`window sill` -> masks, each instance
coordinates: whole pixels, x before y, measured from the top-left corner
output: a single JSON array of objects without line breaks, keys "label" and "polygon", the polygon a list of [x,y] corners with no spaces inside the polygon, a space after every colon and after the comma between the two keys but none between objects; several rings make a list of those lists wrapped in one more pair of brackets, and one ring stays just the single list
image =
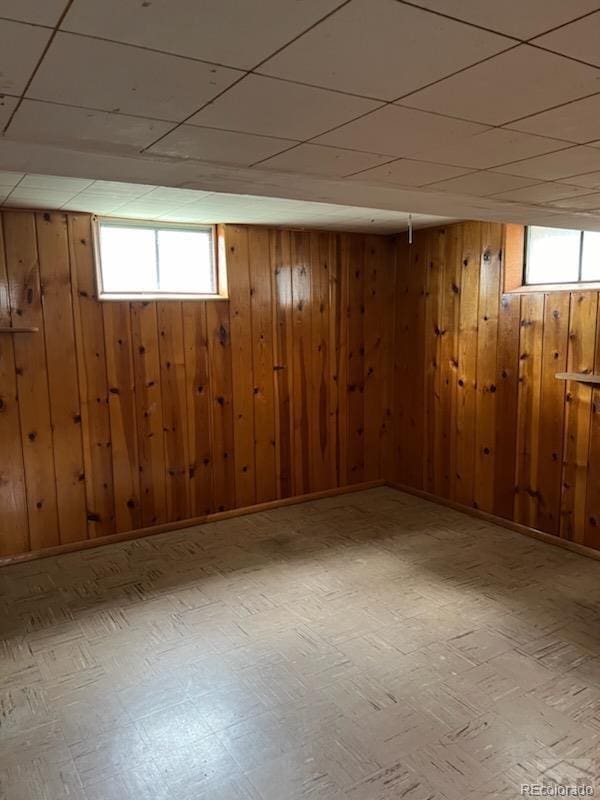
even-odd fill
[{"label": "window sill", "polygon": [[176,302],[193,301],[219,301],[228,300],[228,295],[224,294],[178,294],[156,293],[141,293],[137,294],[127,293],[122,294],[118,293],[102,293],[98,295],[99,302],[128,302],[137,303],[178,301]]},{"label": "window sill", "polygon": [[504,289],[504,294],[524,294],[541,293],[564,292],[577,292],[600,291],[600,282],[590,282],[588,283],[559,283],[526,285],[522,285],[517,287]]}]

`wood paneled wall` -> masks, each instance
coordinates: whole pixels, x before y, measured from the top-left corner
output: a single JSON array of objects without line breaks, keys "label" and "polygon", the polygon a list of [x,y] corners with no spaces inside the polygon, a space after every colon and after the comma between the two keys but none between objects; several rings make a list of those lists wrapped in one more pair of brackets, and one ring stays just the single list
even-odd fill
[{"label": "wood paneled wall", "polygon": [[125,303],[96,301],[90,216],[39,212],[3,211],[0,233],[0,326],[38,326],[39,333],[0,336],[0,554],[20,553],[267,501],[382,478],[392,430],[389,416],[392,324],[393,241],[386,237],[228,226],[223,231],[230,290],[229,301]]},{"label": "wood paneled wall", "polygon": [[502,225],[470,222],[416,232],[412,247],[400,236],[396,243],[396,289],[392,411],[394,430],[389,479],[471,507],[477,508],[590,547],[600,548],[600,388],[555,379],[556,371],[600,371],[598,292],[505,294],[501,293]]}]

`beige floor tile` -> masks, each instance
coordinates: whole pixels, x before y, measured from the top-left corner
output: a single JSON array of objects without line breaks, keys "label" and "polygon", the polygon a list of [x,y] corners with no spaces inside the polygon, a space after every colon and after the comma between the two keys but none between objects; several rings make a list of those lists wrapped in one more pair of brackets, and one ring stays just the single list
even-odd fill
[{"label": "beige floor tile", "polygon": [[514,800],[522,782],[597,773],[600,727],[600,564],[393,490],[381,488],[0,569],[0,798],[8,800],[427,800]]}]

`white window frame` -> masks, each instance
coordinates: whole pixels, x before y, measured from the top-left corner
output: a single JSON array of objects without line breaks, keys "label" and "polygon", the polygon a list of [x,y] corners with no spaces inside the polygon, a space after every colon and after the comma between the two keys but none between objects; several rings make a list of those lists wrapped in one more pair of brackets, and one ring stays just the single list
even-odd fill
[{"label": "white window frame", "polygon": [[[227,299],[227,278],[225,264],[221,244],[222,236],[216,225],[211,224],[191,223],[175,223],[152,220],[140,220],[128,218],[106,217],[94,216],[92,220],[94,254],[97,289],[97,296],[100,301],[113,301],[142,302],[149,301],[218,300]],[[149,228],[153,230],[210,231],[212,244],[212,265],[215,282],[215,293],[174,293],[157,291],[149,292],[145,291],[135,292],[110,292],[104,290],[100,238],[100,229],[102,225],[118,227]]]}]

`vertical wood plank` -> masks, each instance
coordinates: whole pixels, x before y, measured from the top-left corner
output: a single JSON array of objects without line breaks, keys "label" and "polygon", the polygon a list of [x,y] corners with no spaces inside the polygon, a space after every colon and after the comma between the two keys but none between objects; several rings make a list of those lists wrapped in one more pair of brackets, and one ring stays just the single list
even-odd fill
[{"label": "vertical wood plank", "polygon": [[293,494],[298,495],[308,493],[310,485],[309,405],[311,352],[311,312],[310,235],[300,232],[292,232],[291,237],[292,271],[292,294],[293,308],[292,312],[293,338],[292,406],[293,416],[292,478]]},{"label": "vertical wood plank", "polygon": [[441,350],[443,305],[444,295],[442,289],[443,265],[443,256],[445,249],[445,229],[439,228],[428,232],[428,238],[426,262],[425,308],[425,366],[425,382],[424,433],[423,486],[426,491],[434,492],[436,484],[436,470],[438,459],[438,443],[440,436],[441,414],[440,402],[441,396]]},{"label": "vertical wood plank", "polygon": [[290,232],[286,231],[272,231],[270,237],[270,248],[273,318],[274,368],[275,377],[274,390],[276,442],[276,476],[278,497],[289,497],[293,494],[292,477],[292,408],[291,401],[293,364],[291,254]]},{"label": "vertical wood plank", "polygon": [[523,295],[521,302],[519,388],[518,399],[516,484],[516,491],[514,507],[514,518],[517,522],[534,527],[537,521],[538,493],[537,485],[539,453],[541,377],[544,316],[544,298],[542,294]]},{"label": "vertical wood plank", "polygon": [[256,496],[255,471],[253,374],[252,351],[252,330],[250,296],[248,229],[242,226],[229,226],[226,230],[226,246],[229,281],[232,374],[234,425],[234,442],[236,505],[240,507],[250,506],[255,502]]},{"label": "vertical wood plank", "polygon": [[364,403],[365,373],[365,243],[362,237],[351,235],[351,241],[348,277],[348,304],[347,308],[348,344],[348,366],[347,385],[348,407],[347,446],[348,458],[346,482],[350,484],[361,482],[364,477],[365,439],[365,407]]},{"label": "vertical wood plank", "polygon": [[474,503],[476,408],[478,311],[481,243],[481,223],[465,223],[463,232],[462,269],[459,322],[457,394],[455,427],[456,431],[456,462],[454,480],[454,500],[470,506]]},{"label": "vertical wood plank", "polygon": [[78,369],[79,391],[81,407],[88,531],[90,537],[110,535],[115,532],[115,519],[110,427],[102,308],[96,297],[90,216],[69,214],[68,219],[69,240],[71,251],[71,281]]},{"label": "vertical wood plank", "polygon": [[311,286],[312,293],[310,306],[311,314],[311,354],[310,431],[310,481],[311,491],[316,491],[330,487],[331,468],[330,463],[330,342],[329,338],[330,326],[329,314],[330,244],[330,235],[326,233],[313,233],[310,240],[312,277]]},{"label": "vertical wood plank", "polygon": [[502,241],[502,229],[500,225],[485,222],[482,227],[478,319],[477,350],[476,409],[474,506],[490,513],[494,507],[496,452],[496,358],[498,343],[498,322],[501,272],[500,268]]},{"label": "vertical wood plank", "polygon": [[[17,554],[29,550],[29,534],[19,411],[17,403],[17,383],[13,339],[11,335],[0,336],[0,451],[1,455],[0,464],[0,555]],[[10,327],[11,323],[10,302],[10,294],[6,267],[2,221],[0,214],[0,326]]]},{"label": "vertical wood plank", "polygon": [[157,303],[157,313],[159,332],[159,346],[166,477],[167,519],[170,521],[184,519],[190,516],[189,448],[187,422],[186,381],[182,310],[181,303],[173,301],[162,301]]},{"label": "vertical wood plank", "polygon": [[560,525],[561,479],[563,444],[563,431],[565,396],[565,382],[555,378],[556,372],[563,372],[566,368],[569,325],[569,293],[564,292],[544,295],[544,326],[542,352],[539,453],[537,485],[537,518],[535,527],[552,534],[558,534]]},{"label": "vertical wood plank", "polygon": [[22,212],[3,212],[9,294],[13,326],[37,327],[39,332],[17,337],[14,342],[18,400],[21,429],[31,548],[36,550],[55,545],[60,542],[52,431],[45,337],[42,308],[37,241],[34,214]]},{"label": "vertical wood plank", "polygon": [[210,421],[211,409],[207,321],[207,303],[192,301],[182,303],[187,410],[187,424],[189,451],[190,512],[191,516],[201,516],[214,511],[212,493],[212,457]]},{"label": "vertical wood plank", "polygon": [[103,303],[103,310],[108,383],[109,387],[109,403],[112,449],[116,528],[117,532],[133,530],[141,525],[141,514],[139,488],[139,464],[135,415],[134,381],[129,304],[125,302]]},{"label": "vertical wood plank", "polygon": [[252,340],[254,438],[256,479],[256,503],[271,501],[277,497],[277,486],[275,440],[274,368],[272,298],[269,243],[269,231],[263,228],[250,228],[248,233],[250,280],[250,296],[252,327]]},{"label": "vertical wood plank", "polygon": [[167,518],[166,497],[165,464],[158,327],[156,303],[132,303],[130,307],[133,367],[135,391],[135,418],[137,433],[139,472],[139,485],[142,525],[147,526],[164,522]]},{"label": "vertical wood plank", "polygon": [[229,309],[229,301],[212,301],[207,304],[207,323],[210,393],[210,418],[212,469],[213,505],[216,511],[223,511],[236,506],[232,393],[231,348]]},{"label": "vertical wood plank", "polygon": [[[593,390],[591,386],[575,381],[566,382],[565,404],[565,432],[563,458],[560,537],[583,544],[586,528],[586,500],[588,477],[591,413]],[[593,373],[598,307],[598,294],[594,292],[578,292],[571,295],[567,365],[567,372]]]}]

